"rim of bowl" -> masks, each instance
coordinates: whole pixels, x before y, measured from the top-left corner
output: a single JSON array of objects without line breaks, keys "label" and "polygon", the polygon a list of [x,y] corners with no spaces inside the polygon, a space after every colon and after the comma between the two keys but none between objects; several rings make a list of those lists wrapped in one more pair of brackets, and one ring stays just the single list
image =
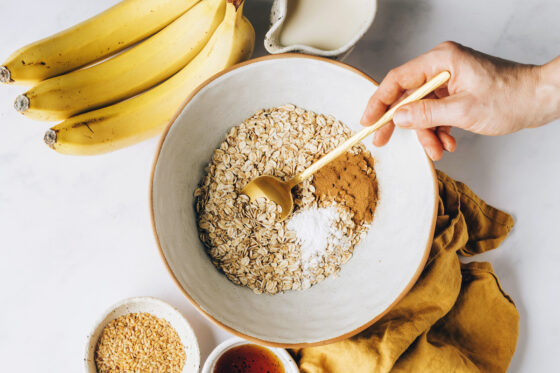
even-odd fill
[{"label": "rim of bowl", "polygon": [[[376,17],[379,3],[378,0],[370,0],[375,4],[375,8],[369,19],[359,31],[344,45],[336,49],[325,50],[304,44],[293,44],[280,47],[274,50],[270,47],[268,43],[272,34],[281,28],[285,22],[286,19],[278,20],[272,24],[265,35],[264,46],[267,51],[272,54],[281,54],[289,52],[302,51],[318,56],[329,57],[336,57],[341,56],[350,51],[364,36],[371,27]],[[287,14],[287,6],[288,0],[284,0],[281,4],[284,14]]]},{"label": "rim of bowl", "polygon": [[[234,337],[224,341],[214,348],[207,358],[201,370],[201,373],[212,373],[215,366],[215,364],[224,353],[234,347],[235,347],[247,344],[255,344],[254,342],[243,339],[239,337]],[[276,355],[287,373],[299,373],[299,368],[290,354],[284,349],[275,347],[263,346]]]},{"label": "rim of bowl", "polygon": [[[184,315],[176,308],[170,304],[158,298],[147,296],[141,296],[137,297],[132,297],[124,299],[110,306],[95,323],[87,337],[84,360],[85,370],[88,373],[99,373],[94,361],[93,363],[96,368],[92,371],[89,366],[90,361],[89,356],[92,345],[94,350],[101,333],[99,333],[94,341],[94,337],[99,329],[110,314],[120,307],[137,302],[145,302],[154,304],[167,309],[178,316],[186,325],[193,336],[193,344],[188,347],[195,348],[195,353],[198,357],[197,372],[200,368],[200,350],[197,337],[191,325]],[[176,329],[169,319],[164,319],[171,324],[174,329]]]},{"label": "rim of bowl", "polygon": [[438,188],[436,171],[433,162],[429,161],[436,195],[434,199],[434,210],[429,238],[426,244],[423,257],[416,271],[405,288],[385,310],[366,323],[353,330],[341,335],[325,340],[314,342],[292,343],[282,343],[261,339],[243,333],[221,322],[201,307],[183,287],[173,272],[163,252],[155,224],[153,193],[155,170],[166,138],[171,128],[188,103],[205,87],[217,78],[241,67],[264,61],[291,58],[295,58],[316,60],[339,66],[359,75],[378,86],[378,82],[362,71],[342,62],[318,56],[295,53],[285,53],[264,56],[244,61],[219,72],[202,83],[189,94],[179,109],[172,118],[162,134],[157,147],[153,163],[150,177],[149,200],[149,206],[152,228],[159,253],[169,274],[175,283],[195,308],[216,325],[240,338],[270,347],[287,348],[299,348],[320,346],[340,341],[351,337],[365,330],[383,317],[399,303],[412,288],[420,276],[426,264],[429,255],[434,233],[438,209],[438,201],[437,194]]}]

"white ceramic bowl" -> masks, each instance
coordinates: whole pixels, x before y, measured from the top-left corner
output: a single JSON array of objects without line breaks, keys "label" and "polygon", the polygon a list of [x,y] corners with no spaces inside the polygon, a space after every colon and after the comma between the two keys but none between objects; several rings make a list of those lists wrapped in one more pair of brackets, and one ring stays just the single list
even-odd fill
[{"label": "white ceramic bowl", "polygon": [[260,109],[291,103],[319,113],[331,114],[356,131],[360,129],[359,120],[369,97],[376,90],[376,83],[364,74],[339,62],[315,57],[293,54],[269,56],[247,62],[216,76],[199,87],[164,134],[154,162],[151,190],[152,216],[156,238],[163,258],[171,274],[183,292],[200,311],[225,329],[246,339],[271,346],[290,347],[328,343],[354,335],[376,321],[407,293],[418,277],[427,259],[435,225],[437,186],[432,162],[427,158],[414,132],[397,129],[388,145],[382,148],[374,148],[369,137],[364,143],[374,157],[380,193],[380,199],[370,231],[355,249],[353,258],[343,266],[338,278],[330,278],[305,291],[292,291],[276,295],[257,295],[247,288],[235,285],[212,265],[199,239],[193,203],[193,194],[215,149],[223,140],[227,131]]},{"label": "white ceramic bowl", "polygon": [[[206,360],[200,373],[213,373],[215,365],[221,356],[227,351],[232,348],[251,343],[240,338],[235,337],[227,340],[218,345],[211,353]],[[286,373],[299,373],[299,370],[295,362],[287,351],[281,348],[269,348],[270,351],[279,359],[283,366]]]},{"label": "white ceramic bowl", "polygon": [[112,306],[100,319],[94,327],[87,340],[84,363],[86,372],[91,373],[97,373],[94,357],[97,342],[103,330],[108,323],[121,316],[131,313],[138,313],[145,312],[164,319],[170,323],[172,327],[176,330],[185,349],[186,355],[186,362],[182,373],[198,373],[200,365],[200,354],[197,339],[189,323],[180,312],[170,305],[158,299],[150,297],[137,297],[124,300]]},{"label": "white ceramic bowl", "polygon": [[282,31],[282,27],[285,21],[288,10],[288,0],[274,0],[271,11],[270,20],[271,26],[265,36],[264,43],[265,48],[269,53],[274,54],[293,52],[302,52],[308,54],[342,60],[346,58],[351,52],[356,44],[364,35],[371,26],[375,17],[377,9],[377,0],[371,0],[368,2],[369,8],[364,10],[369,16],[359,28],[358,32],[344,45],[339,48],[330,50],[325,50],[316,48],[309,45],[302,44],[284,45],[280,42],[280,35]]}]

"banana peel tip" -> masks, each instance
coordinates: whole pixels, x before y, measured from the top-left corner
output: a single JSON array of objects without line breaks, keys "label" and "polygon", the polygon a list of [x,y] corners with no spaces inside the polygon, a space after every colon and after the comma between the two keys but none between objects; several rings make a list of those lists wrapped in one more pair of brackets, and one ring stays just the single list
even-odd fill
[{"label": "banana peel tip", "polygon": [[19,112],[24,112],[28,110],[29,109],[30,101],[28,97],[24,94],[18,95],[14,103],[14,108]]},{"label": "banana peel tip", "polygon": [[54,149],[54,144],[56,143],[57,139],[57,134],[55,130],[50,129],[46,131],[44,137],[44,142],[50,147]]},{"label": "banana peel tip", "polygon": [[0,66],[0,82],[3,83],[10,83],[11,81],[11,74],[9,69],[5,66]]}]

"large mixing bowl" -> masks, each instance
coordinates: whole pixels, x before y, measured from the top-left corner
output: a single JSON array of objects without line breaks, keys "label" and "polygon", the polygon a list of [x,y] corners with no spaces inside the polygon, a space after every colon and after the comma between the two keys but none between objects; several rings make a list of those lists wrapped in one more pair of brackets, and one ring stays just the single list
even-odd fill
[{"label": "large mixing bowl", "polygon": [[314,57],[299,55],[276,55],[249,61],[214,77],[201,86],[186,102],[183,108],[164,134],[155,159],[151,186],[152,214],[155,235],[163,258],[171,275],[188,299],[211,320],[238,336],[272,346],[290,347],[324,344],[354,335],[379,319],[407,293],[416,281],[427,259],[435,224],[437,190],[433,166],[418,142],[414,132],[396,130],[389,144],[382,148],[374,148],[369,137],[364,143],[374,157],[380,196],[374,219],[368,234],[355,249],[353,258],[343,265],[338,278],[329,278],[306,291],[292,291],[276,295],[257,295],[247,288],[235,285],[213,266],[198,236],[193,194],[215,149],[223,140],[227,131],[260,109],[279,106],[289,103],[320,113],[332,115],[356,131],[360,129],[359,119],[368,99],[376,88],[376,83],[364,74],[344,64]]}]

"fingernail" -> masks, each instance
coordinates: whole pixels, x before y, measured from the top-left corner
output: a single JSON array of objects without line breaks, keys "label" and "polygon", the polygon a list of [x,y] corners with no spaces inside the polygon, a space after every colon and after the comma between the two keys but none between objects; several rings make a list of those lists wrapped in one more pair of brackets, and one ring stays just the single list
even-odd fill
[{"label": "fingernail", "polygon": [[426,152],[430,158],[430,159],[435,160],[435,152],[430,148],[426,148]]},{"label": "fingernail", "polygon": [[368,107],[367,107],[364,112],[361,118],[360,123],[364,125],[368,125],[370,121],[369,122],[369,118],[371,114],[371,109]]},{"label": "fingernail", "polygon": [[399,127],[401,127],[406,128],[411,126],[412,124],[412,116],[410,110],[406,108],[401,108],[395,112],[393,119],[393,122]]}]

